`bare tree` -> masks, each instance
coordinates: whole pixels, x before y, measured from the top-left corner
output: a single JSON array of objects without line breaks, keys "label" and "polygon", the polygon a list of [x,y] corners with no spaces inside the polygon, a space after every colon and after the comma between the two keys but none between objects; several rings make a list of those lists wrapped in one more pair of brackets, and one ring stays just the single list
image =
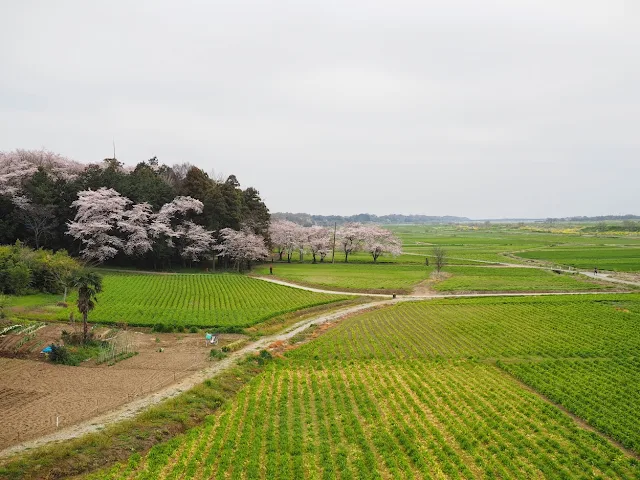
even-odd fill
[{"label": "bare tree", "polygon": [[447,252],[443,247],[439,246],[434,246],[433,248],[434,264],[435,262],[436,271],[439,273],[446,264],[446,256]]},{"label": "bare tree", "polygon": [[19,215],[27,230],[33,232],[35,248],[39,249],[43,238],[48,236],[56,225],[56,220],[54,212],[54,207],[50,205],[34,205],[24,196],[13,197],[13,201],[19,210]]}]

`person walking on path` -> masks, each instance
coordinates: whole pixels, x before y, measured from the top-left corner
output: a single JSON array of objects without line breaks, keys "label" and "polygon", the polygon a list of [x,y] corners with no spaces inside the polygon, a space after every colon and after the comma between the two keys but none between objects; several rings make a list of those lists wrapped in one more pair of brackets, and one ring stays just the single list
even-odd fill
[{"label": "person walking on path", "polygon": [[598,274],[598,270],[597,267],[594,267],[594,275],[597,275]]}]

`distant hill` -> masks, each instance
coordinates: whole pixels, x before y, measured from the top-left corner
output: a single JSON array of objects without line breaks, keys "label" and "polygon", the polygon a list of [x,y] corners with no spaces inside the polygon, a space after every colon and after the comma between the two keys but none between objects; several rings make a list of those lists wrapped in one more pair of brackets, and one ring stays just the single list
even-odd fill
[{"label": "distant hill", "polygon": [[465,217],[445,216],[409,215],[393,214],[380,216],[365,213],[349,216],[327,215],[313,215],[305,213],[299,213],[280,212],[271,214],[271,219],[285,219],[306,226],[316,225],[325,226],[333,225],[334,223],[341,224],[353,222],[384,224],[421,224],[448,223],[467,222],[471,220]]}]

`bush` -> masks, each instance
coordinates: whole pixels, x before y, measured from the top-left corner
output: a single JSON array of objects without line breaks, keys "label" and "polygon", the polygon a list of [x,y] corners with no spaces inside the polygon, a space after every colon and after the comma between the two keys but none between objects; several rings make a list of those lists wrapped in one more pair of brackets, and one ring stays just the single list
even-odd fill
[{"label": "bush", "polygon": [[209,355],[210,359],[211,360],[215,360],[225,358],[227,355],[221,350],[216,348],[212,348]]},{"label": "bush", "polygon": [[199,331],[197,327],[193,326],[189,328],[189,332],[192,333],[198,333]]},{"label": "bush", "polygon": [[49,360],[54,363],[63,364],[70,364],[72,360],[71,356],[65,346],[51,344],[51,351],[49,354]]},{"label": "bush", "polygon": [[0,293],[24,294],[29,288],[46,293],[62,293],[68,285],[71,275],[80,268],[79,264],[63,250],[54,253],[46,250],[33,250],[24,246],[18,241],[15,245],[0,247]]},{"label": "bush", "polygon": [[6,280],[5,291],[8,293],[13,293],[19,295],[25,294],[31,282],[31,271],[27,265],[23,264],[15,264],[9,266],[6,270]]},{"label": "bush", "polygon": [[260,352],[255,358],[255,359],[258,364],[259,365],[263,365],[268,362],[273,358],[271,354],[266,350],[262,349]]}]

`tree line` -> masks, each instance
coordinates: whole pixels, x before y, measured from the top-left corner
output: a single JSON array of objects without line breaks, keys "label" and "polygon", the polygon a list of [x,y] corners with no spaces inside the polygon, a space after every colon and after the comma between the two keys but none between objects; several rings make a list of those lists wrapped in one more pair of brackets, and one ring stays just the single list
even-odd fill
[{"label": "tree line", "polygon": [[[83,164],[49,151],[16,150],[11,152],[0,152],[0,244],[14,244],[17,239],[35,248],[62,249],[96,262],[107,262],[114,265],[133,265],[144,268],[164,268],[210,258],[204,245],[212,252],[214,244],[218,245],[219,263],[247,262],[251,249],[255,253],[256,236],[268,241],[269,212],[255,187],[242,188],[234,174],[222,179],[210,176],[201,169],[187,163],[166,166],[154,158],[128,168],[114,158],[91,164]],[[226,228],[239,233],[234,236]],[[245,252],[237,251],[242,246]]]},{"label": "tree line", "polygon": [[286,260],[290,263],[294,253],[298,251],[300,260],[303,261],[305,252],[312,254],[312,263],[323,262],[328,254],[335,249],[344,255],[345,264],[353,252],[364,251],[371,255],[374,262],[385,254],[396,256],[402,253],[401,242],[399,238],[390,231],[377,225],[370,225],[354,222],[345,224],[336,229],[319,226],[312,226],[306,227],[287,220],[273,220],[270,225],[270,238],[281,262],[286,254]]}]

